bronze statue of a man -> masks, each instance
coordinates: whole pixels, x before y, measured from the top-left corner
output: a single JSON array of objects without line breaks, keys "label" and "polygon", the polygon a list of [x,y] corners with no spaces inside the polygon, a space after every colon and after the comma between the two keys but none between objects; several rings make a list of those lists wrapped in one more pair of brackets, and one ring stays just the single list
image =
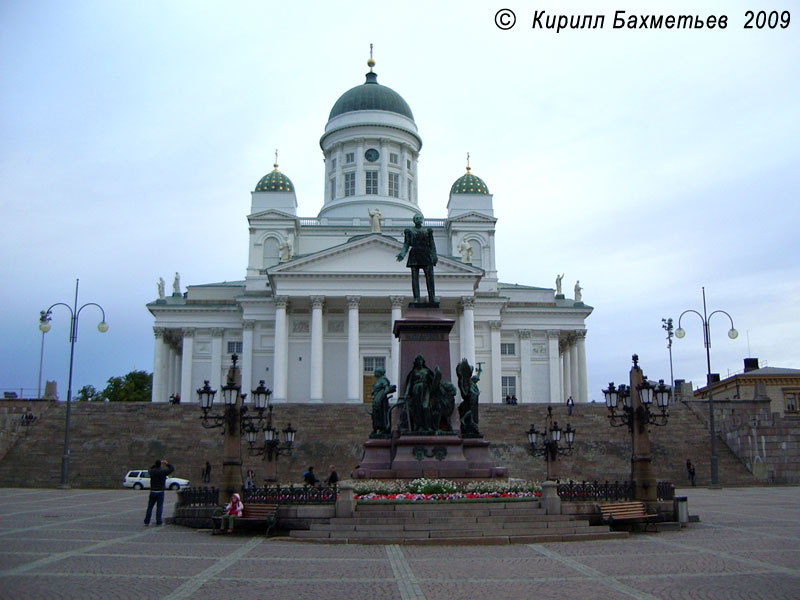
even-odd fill
[{"label": "bronze statue of a man", "polygon": [[422,227],[423,218],[421,214],[416,214],[413,218],[415,227],[404,229],[404,245],[402,250],[397,256],[397,260],[401,262],[408,252],[407,267],[411,268],[412,282],[412,291],[415,302],[420,302],[419,277],[419,268],[423,270],[425,276],[428,298],[431,303],[435,303],[434,271],[433,267],[437,264],[438,260],[432,229]]}]

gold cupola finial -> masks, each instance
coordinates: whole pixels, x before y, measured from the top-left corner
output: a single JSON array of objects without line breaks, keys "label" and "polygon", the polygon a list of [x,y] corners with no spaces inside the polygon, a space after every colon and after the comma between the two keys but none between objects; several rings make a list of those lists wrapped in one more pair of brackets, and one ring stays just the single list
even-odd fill
[{"label": "gold cupola finial", "polygon": [[274,171],[278,172],[278,151],[276,148],[275,153],[275,161],[273,167],[274,165]]},{"label": "gold cupola finial", "polygon": [[466,168],[467,174],[469,174],[471,169],[469,162],[470,160],[470,155],[468,151],[467,156],[467,164]]},{"label": "gold cupola finial", "polygon": [[370,68],[370,72],[373,72],[373,68],[375,65],[375,61],[373,58],[373,45],[374,44],[370,43],[370,56],[367,62],[368,67]]}]

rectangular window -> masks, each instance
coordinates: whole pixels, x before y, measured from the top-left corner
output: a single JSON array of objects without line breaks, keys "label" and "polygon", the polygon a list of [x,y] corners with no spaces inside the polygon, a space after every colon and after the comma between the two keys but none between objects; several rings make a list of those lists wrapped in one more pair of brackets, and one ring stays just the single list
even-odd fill
[{"label": "rectangular window", "polygon": [[351,172],[349,173],[345,173],[344,190],[344,197],[355,196],[355,172]]},{"label": "rectangular window", "polygon": [[229,341],[227,344],[227,351],[228,355],[233,354],[237,354],[241,355],[243,351],[243,341]]},{"label": "rectangular window", "polygon": [[516,376],[502,376],[501,378],[502,396],[505,401],[505,396],[516,396]]},{"label": "rectangular window", "polygon": [[399,164],[399,158],[397,153],[390,153],[389,156],[389,163],[395,165]]},{"label": "rectangular window", "polygon": [[366,194],[371,195],[378,195],[378,171],[368,171],[365,173],[366,179]]},{"label": "rectangular window", "polygon": [[388,176],[388,192],[389,196],[394,197],[399,197],[399,174],[391,173]]},{"label": "rectangular window", "polygon": [[353,164],[355,161],[355,154],[354,152],[350,152],[345,154],[345,160],[346,164]]},{"label": "rectangular window", "polygon": [[336,177],[332,177],[330,181],[330,195],[329,193],[330,200],[334,200],[336,196]]},{"label": "rectangular window", "polygon": [[385,357],[381,356],[367,356],[363,357],[364,365],[364,374],[370,375],[374,373],[377,368],[381,368],[385,369]]},{"label": "rectangular window", "polygon": [[334,170],[335,171],[337,167],[337,160],[338,159],[334,158],[332,160],[332,170]]},{"label": "rectangular window", "polygon": [[501,343],[500,346],[501,355],[506,355],[511,356],[515,355],[515,343]]},{"label": "rectangular window", "polygon": [[407,169],[410,170],[411,168],[411,160],[409,159],[407,159]]},{"label": "rectangular window", "polygon": [[786,410],[788,412],[798,412],[798,398],[800,398],[800,393],[792,391],[793,392],[785,392],[784,394]]}]

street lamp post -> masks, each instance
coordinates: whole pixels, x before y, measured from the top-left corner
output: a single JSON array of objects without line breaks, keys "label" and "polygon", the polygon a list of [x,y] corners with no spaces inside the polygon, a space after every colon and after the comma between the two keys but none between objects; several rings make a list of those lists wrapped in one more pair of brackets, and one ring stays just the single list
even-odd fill
[{"label": "street lamp post", "polygon": [[[603,392],[609,413],[610,424],[615,427],[627,426],[631,434],[632,444],[631,469],[631,478],[634,488],[634,499],[646,502],[655,502],[657,498],[657,483],[652,471],[652,456],[649,438],[649,425],[662,426],[666,425],[669,416],[667,411],[671,390],[661,379],[658,386],[649,382],[638,365],[638,355],[632,355],[633,364],[629,376],[629,386],[622,384],[617,388],[612,381]],[[654,398],[661,413],[652,413],[651,408]],[[618,413],[620,402],[622,406],[622,412]]]},{"label": "street lamp post", "polygon": [[670,385],[672,390],[671,401],[673,404],[675,400],[674,393],[674,378],[673,369],[672,346],[672,339],[674,335],[673,320],[671,317],[666,319],[662,318],[662,327],[667,333],[667,346],[669,354],[670,366]]},{"label": "street lamp post", "polygon": [[[546,463],[546,477],[548,481],[555,481],[560,477],[559,469],[560,465],[559,456],[571,454],[576,430],[568,423],[564,431],[552,417],[552,407],[547,405],[547,423],[541,431],[536,430],[533,423],[527,433],[529,445],[529,451],[535,456],[540,455],[545,457]],[[566,448],[559,446],[563,432],[566,444]]]},{"label": "street lamp post", "polygon": [[49,322],[52,318],[48,312],[44,311],[40,311],[40,320],[39,327],[42,334],[40,349],[40,356],[38,378],[37,399],[42,399],[41,390],[41,385],[43,365],[43,355],[45,336],[46,331],[42,326],[49,328]]},{"label": "street lamp post", "polygon": [[678,328],[675,332],[675,336],[681,340],[685,335],[685,331],[681,327],[681,320],[684,315],[688,313],[693,313],[701,318],[703,325],[704,343],[706,352],[707,364],[707,382],[709,401],[709,425],[711,440],[711,460],[710,464],[711,472],[711,486],[719,486],[718,467],[718,458],[716,450],[716,438],[713,399],[713,388],[711,378],[710,351],[711,340],[709,320],[715,314],[720,313],[726,315],[730,322],[731,327],[727,334],[730,339],[737,339],[738,333],[734,326],[732,318],[726,311],[720,310],[715,310],[711,314],[707,314],[705,290],[703,286],[702,290],[703,302],[703,314],[701,315],[698,311],[691,309],[686,310],[680,315],[678,323]]},{"label": "street lamp post", "polygon": [[[266,388],[262,379],[258,388],[252,391],[252,407],[259,414],[250,416],[245,401],[247,394],[241,394],[241,374],[237,365],[238,355],[232,354],[232,367],[228,371],[226,385],[222,386],[222,393],[225,409],[223,413],[210,413],[217,390],[212,390],[207,379],[204,386],[197,390],[200,406],[203,412],[201,424],[206,429],[222,427],[224,436],[223,467],[222,481],[220,487],[224,495],[222,499],[226,502],[231,494],[241,489],[243,481],[241,472],[242,462],[241,441],[244,433],[249,444],[251,456],[262,453],[267,449],[270,462],[273,454],[290,454],[296,431],[289,424],[288,431],[284,430],[287,442],[285,447],[278,447],[277,440],[274,445],[269,442],[270,434],[274,437],[275,431],[272,425],[272,407],[269,402],[272,391]],[[260,453],[252,447],[257,433],[263,430],[267,443]],[[264,412],[268,408],[267,422],[264,422]]]},{"label": "street lamp post", "polygon": [[76,279],[75,294],[73,307],[61,302],[51,305],[47,310],[40,313],[39,329],[43,334],[48,332],[51,328],[50,324],[52,309],[57,306],[64,306],[71,314],[70,337],[70,351],[67,398],[64,446],[61,470],[61,487],[68,487],[68,474],[70,451],[70,426],[72,385],[75,345],[77,338],[79,316],[82,310],[88,306],[95,306],[101,310],[102,319],[96,328],[103,334],[109,329],[106,322],[104,309],[98,304],[92,302],[84,304],[78,309],[78,295],[79,279]]}]

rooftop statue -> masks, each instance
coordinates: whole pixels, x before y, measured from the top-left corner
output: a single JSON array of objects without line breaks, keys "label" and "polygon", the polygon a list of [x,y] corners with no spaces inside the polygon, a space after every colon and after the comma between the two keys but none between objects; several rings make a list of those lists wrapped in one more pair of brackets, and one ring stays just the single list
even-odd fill
[{"label": "rooftop statue", "polygon": [[371,232],[376,233],[381,233],[381,222],[382,214],[379,208],[375,208],[374,211],[368,209],[368,214],[370,218]]},{"label": "rooftop statue", "polygon": [[158,296],[159,299],[164,299],[165,297],[165,281],[163,277],[159,277],[157,284]]},{"label": "rooftop statue", "polygon": [[581,302],[582,300],[582,289],[583,289],[580,285],[579,279],[575,284],[574,291],[574,298],[575,302]]},{"label": "rooftop statue", "polygon": [[407,267],[411,268],[412,282],[412,291],[415,302],[420,303],[419,276],[419,269],[423,270],[425,277],[429,303],[435,303],[434,272],[433,267],[437,264],[438,260],[432,229],[422,227],[423,218],[421,214],[416,214],[413,219],[415,227],[404,229],[404,245],[402,250],[397,256],[397,260],[401,262],[408,252]]},{"label": "rooftop statue", "polygon": [[463,239],[457,248],[461,255],[462,261],[466,263],[471,263],[472,261],[474,251],[470,243],[465,239]]},{"label": "rooftop statue", "polygon": [[174,277],[173,286],[173,295],[180,295],[180,276],[178,272],[176,272]]},{"label": "rooftop statue", "polygon": [[563,295],[562,288],[562,282],[564,275],[565,274],[560,274],[562,275],[557,275],[556,280],[556,294],[559,295]]}]

